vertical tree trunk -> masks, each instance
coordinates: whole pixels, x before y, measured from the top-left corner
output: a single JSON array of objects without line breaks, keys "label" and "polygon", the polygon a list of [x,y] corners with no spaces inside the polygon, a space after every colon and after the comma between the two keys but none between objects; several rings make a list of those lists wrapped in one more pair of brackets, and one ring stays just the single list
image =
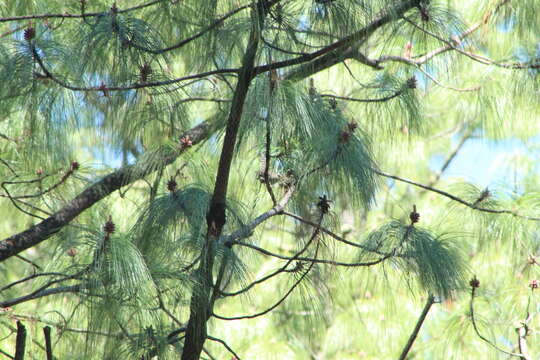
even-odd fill
[{"label": "vertical tree trunk", "polygon": [[213,269],[215,254],[215,243],[219,237],[226,222],[226,199],[230,169],[234,153],[239,126],[247,93],[253,76],[253,71],[259,40],[260,27],[264,15],[259,7],[252,10],[252,29],[248,45],[242,61],[242,65],[232,102],[228,120],[213,193],[207,217],[207,229],[206,242],[198,271],[199,281],[193,286],[190,308],[190,316],[186,331],[186,336],[181,360],[196,360],[200,357],[207,334],[207,322],[213,310],[212,291],[219,288],[219,283],[213,284]]},{"label": "vertical tree trunk", "polygon": [[16,349],[15,354],[14,360],[24,360],[25,353],[26,337],[26,329],[24,325],[19,321],[17,321]]}]

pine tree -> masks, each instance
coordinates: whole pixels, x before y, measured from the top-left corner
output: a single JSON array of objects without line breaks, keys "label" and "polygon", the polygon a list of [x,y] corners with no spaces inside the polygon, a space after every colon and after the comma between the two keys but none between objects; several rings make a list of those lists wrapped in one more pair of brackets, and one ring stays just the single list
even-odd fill
[{"label": "pine tree", "polygon": [[[530,360],[540,349],[531,338],[536,309],[534,295],[538,248],[538,178],[535,165],[538,123],[540,5],[539,1],[481,0],[470,2],[434,0],[282,0],[232,1],[210,0],[70,1],[66,2],[29,0],[0,3],[0,209],[5,218],[0,243],[0,312],[1,337],[10,341],[0,352],[8,357],[96,359],[303,358],[319,359],[372,358],[490,358],[507,355]],[[509,159],[512,178],[491,189],[443,175],[469,142],[478,141],[523,141],[531,150]],[[437,170],[431,164],[434,155],[445,156]],[[419,340],[421,330],[431,335]]]}]

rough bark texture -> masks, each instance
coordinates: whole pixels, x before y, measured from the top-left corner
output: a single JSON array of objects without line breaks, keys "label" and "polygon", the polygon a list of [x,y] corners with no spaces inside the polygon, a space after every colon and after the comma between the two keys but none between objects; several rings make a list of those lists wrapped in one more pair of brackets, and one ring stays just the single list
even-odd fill
[{"label": "rough bark texture", "polygon": [[212,198],[207,216],[207,223],[208,229],[203,256],[198,272],[200,281],[193,289],[190,308],[190,317],[187,328],[182,360],[194,360],[199,359],[207,334],[207,322],[212,312],[211,292],[214,287],[219,287],[219,284],[213,284],[213,270],[215,254],[215,244],[221,233],[226,222],[226,200],[230,170],[235,149],[239,126],[247,93],[253,76],[253,72],[259,39],[259,22],[257,18],[265,16],[254,10],[253,21],[253,27],[248,45],[244,56],[229,115]]},{"label": "rough bark texture", "polygon": [[[62,208],[51,216],[24,231],[14,235],[0,242],[0,262],[42,242],[60,230],[85,210],[106,197],[115,191],[146,176],[157,169],[154,167],[145,167],[138,164],[123,167],[109,174],[94,184],[90,186],[68,203]],[[188,136],[194,145],[207,138],[212,131],[212,125],[208,122],[204,122],[185,133],[184,136]],[[179,148],[177,151],[162,159],[161,166],[165,166],[175,161],[187,148]]]}]

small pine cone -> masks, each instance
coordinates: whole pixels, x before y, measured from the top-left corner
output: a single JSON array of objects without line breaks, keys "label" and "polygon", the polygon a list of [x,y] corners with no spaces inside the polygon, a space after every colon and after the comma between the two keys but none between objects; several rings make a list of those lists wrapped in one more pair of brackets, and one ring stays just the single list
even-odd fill
[{"label": "small pine cone", "polygon": [[115,225],[112,221],[112,219],[109,215],[109,219],[105,224],[103,228],[103,229],[106,234],[110,234],[114,233],[115,229]]},{"label": "small pine cone", "polygon": [[475,277],[474,277],[470,280],[469,284],[471,287],[472,288],[479,288],[480,284],[480,281]]},{"label": "small pine cone", "polygon": [[78,170],[80,168],[80,164],[76,161],[72,161],[71,166],[71,170],[74,171]]},{"label": "small pine cone", "polygon": [[109,95],[108,89],[106,85],[102,82],[99,88],[98,89],[102,92],[105,97],[108,97]]},{"label": "small pine cone", "polygon": [[167,183],[167,187],[168,191],[172,192],[176,191],[177,187],[177,182],[173,179],[175,178],[171,178]]},{"label": "small pine cone", "polygon": [[427,4],[423,3],[421,3],[418,7],[418,9],[420,13],[421,19],[423,22],[427,22],[430,20],[430,16],[427,8]]},{"label": "small pine cone", "polygon": [[336,99],[332,97],[329,100],[329,102],[331,110],[335,111],[337,109],[338,103]]},{"label": "small pine cone", "polygon": [[67,255],[71,257],[75,257],[78,253],[77,249],[73,247],[72,247],[68,249],[66,253],[67,253]]},{"label": "small pine cone", "polygon": [[416,211],[416,205],[413,205],[413,210],[410,214],[409,217],[412,225],[413,224],[418,223],[420,218],[420,214]]},{"label": "small pine cone", "polygon": [[148,63],[145,63],[144,65],[140,67],[140,79],[143,83],[147,81],[149,76],[151,75],[153,71],[151,67]]},{"label": "small pine cone", "polygon": [[358,127],[357,123],[355,122],[349,122],[347,125],[348,129],[351,133],[355,131]]},{"label": "small pine cone", "polygon": [[279,2],[275,7],[275,19],[276,21],[280,26],[283,22],[283,8],[281,4]]},{"label": "small pine cone", "polygon": [[349,142],[349,141],[351,137],[351,133],[347,131],[342,131],[340,135],[340,141],[341,143],[345,143]]},{"label": "small pine cone", "polygon": [[185,136],[180,139],[181,146],[184,148],[191,147],[193,145],[192,141],[189,136]]},{"label": "small pine cone", "polygon": [[292,272],[299,272],[303,270],[305,266],[304,262],[300,261],[296,261],[295,267],[292,270]]},{"label": "small pine cone", "polygon": [[407,87],[411,89],[416,89],[417,87],[417,80],[415,76],[413,76],[407,80],[406,83]]},{"label": "small pine cone", "polygon": [[320,210],[322,214],[326,214],[329,212],[330,208],[330,202],[332,202],[332,200],[329,200],[326,195],[324,195],[319,197],[319,202],[318,200],[317,206]]},{"label": "small pine cone", "polygon": [[24,38],[26,41],[30,41],[35,38],[36,33],[35,29],[31,26],[30,26],[24,30]]},{"label": "small pine cone", "polygon": [[482,191],[478,200],[478,202],[479,202],[483,201],[491,196],[491,194],[488,188],[487,188]]}]

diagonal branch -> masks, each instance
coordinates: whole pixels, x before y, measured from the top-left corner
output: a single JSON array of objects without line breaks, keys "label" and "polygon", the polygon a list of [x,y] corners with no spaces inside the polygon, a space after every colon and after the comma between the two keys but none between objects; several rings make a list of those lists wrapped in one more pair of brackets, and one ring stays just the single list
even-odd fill
[{"label": "diagonal branch", "polygon": [[494,209],[478,207],[478,203],[472,203],[465,200],[457,196],[442,190],[410,180],[394,175],[388,174],[376,169],[372,169],[375,173],[381,176],[389,178],[415,186],[441,195],[477,211],[495,214],[506,214],[510,215],[527,220],[536,221],[540,221],[539,217],[530,216],[526,215],[522,215],[513,210],[503,209]]},{"label": "diagonal branch", "polygon": [[349,263],[338,261],[326,259],[322,259],[306,257],[291,257],[277,254],[269,251],[269,250],[259,247],[255,245],[238,241],[231,241],[229,245],[237,245],[246,247],[256,251],[264,255],[273,257],[284,260],[291,260],[304,261],[306,262],[324,264],[333,266],[352,267],[364,267],[376,265],[392,257],[396,255],[392,252],[387,254],[379,258],[372,261],[364,262]]},{"label": "diagonal branch", "polygon": [[[212,316],[218,319],[223,320],[239,320],[250,319],[262,316],[272,311],[282,304],[289,296],[300,284],[312,269],[316,262],[312,261],[309,266],[300,277],[282,297],[275,303],[270,307],[260,312],[254,314],[239,316],[231,317],[227,317],[215,314],[216,313],[212,312]],[[320,230],[315,229],[311,238],[310,242],[318,236]],[[318,259],[317,258],[319,247],[319,242],[317,242],[315,252],[314,259]]]},{"label": "diagonal branch", "polygon": [[[51,18],[72,19],[81,19],[91,17],[95,17],[102,16],[108,12],[93,12],[95,13],[74,14],[66,13],[48,14],[44,14],[26,15],[18,16],[4,17],[0,18],[0,23],[5,22],[38,19],[47,19]],[[165,0],[155,0],[147,3],[135,6],[121,10],[117,10],[117,13],[127,13],[132,11],[141,9],[149,7],[157,4]]]},{"label": "diagonal branch", "polygon": [[[85,210],[106,197],[115,191],[140,179],[148,175],[157,169],[153,167],[144,166],[144,164],[139,163],[123,167],[109,174],[89,187],[69,202],[62,208],[51,216],[24,231],[0,241],[0,262],[8,258],[42,242],[60,230]],[[200,143],[208,137],[217,126],[208,121],[202,123],[186,132],[183,136],[190,139],[193,145]],[[160,165],[165,166],[171,164],[188,148],[182,147],[161,159]]]},{"label": "diagonal branch", "polygon": [[82,289],[80,285],[74,285],[72,286],[68,286],[58,287],[50,289],[46,289],[27,295],[22,296],[17,298],[1,302],[0,303],[0,308],[5,308],[13,306],[22,303],[33,300],[52,295],[63,293],[69,293],[67,292],[74,293],[78,292]]},{"label": "diagonal branch", "polygon": [[233,355],[234,359],[238,360],[242,360],[240,358],[230,346],[223,340],[222,339],[211,336],[207,336],[208,339],[212,341],[217,342],[221,344]]},{"label": "diagonal branch", "polygon": [[368,25],[361,29],[317,51],[290,59],[256,67],[254,73],[259,74],[273,69],[277,69],[297,65],[304,64],[287,75],[286,79],[294,81],[299,80],[339,63],[347,58],[354,58],[358,57],[358,52],[355,48],[359,46],[361,42],[374,33],[378,29],[394,20],[405,13],[416,5],[417,1],[409,0],[408,1],[398,2],[394,8],[380,15]]},{"label": "diagonal branch", "polygon": [[435,302],[434,295],[429,295],[428,299],[418,320],[415,327],[408,340],[400,355],[399,360],[405,360],[413,345],[417,337],[422,326],[425,321],[429,311]]}]

